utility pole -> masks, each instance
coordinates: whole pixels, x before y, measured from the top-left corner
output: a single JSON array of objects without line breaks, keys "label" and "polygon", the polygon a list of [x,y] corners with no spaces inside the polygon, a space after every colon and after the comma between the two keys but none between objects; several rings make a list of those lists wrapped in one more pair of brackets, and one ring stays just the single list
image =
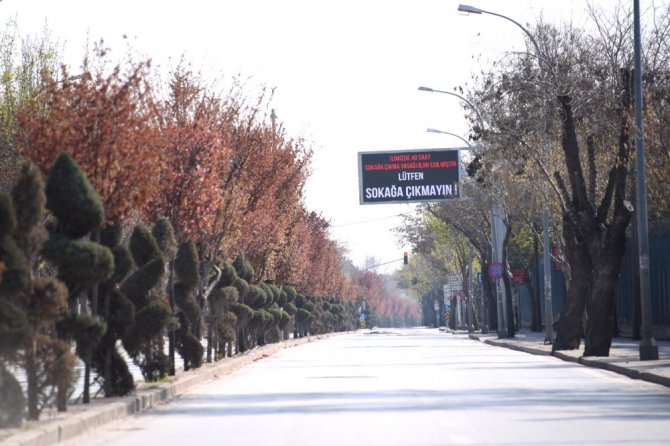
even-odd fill
[{"label": "utility pole", "polygon": [[639,354],[640,360],[655,360],[659,358],[658,346],[653,335],[653,319],[651,305],[650,271],[649,252],[648,225],[645,168],[643,119],[643,106],[641,48],[640,13],[639,0],[634,0],[634,73],[635,95],[635,114],[637,131],[636,150],[636,186],[636,218],[638,242],[638,260],[641,312],[641,339],[639,347]]},{"label": "utility pole", "polygon": [[[491,222],[492,238],[492,246],[493,262],[502,264],[502,258],[503,242],[508,229],[503,219],[504,209],[498,205],[493,205]],[[496,304],[498,323],[498,335],[501,339],[509,337],[509,333],[507,329],[508,324],[506,306],[506,292],[504,284],[501,283],[502,279],[494,279],[493,283],[496,291]]]},{"label": "utility pole", "polygon": [[542,220],[543,224],[544,242],[544,284],[545,318],[545,344],[553,344],[553,311],[552,298],[551,275],[551,266],[550,241],[548,228],[549,222],[549,212],[545,209]]}]

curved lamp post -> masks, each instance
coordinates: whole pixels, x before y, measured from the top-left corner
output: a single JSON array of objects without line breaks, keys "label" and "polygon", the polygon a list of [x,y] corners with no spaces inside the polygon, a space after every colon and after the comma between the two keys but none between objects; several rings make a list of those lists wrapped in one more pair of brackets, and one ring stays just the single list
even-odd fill
[{"label": "curved lamp post", "polygon": [[460,136],[456,134],[449,132],[436,129],[432,128],[428,128],[426,131],[429,133],[446,134],[457,138],[464,142],[467,146],[471,148],[472,147],[470,143],[467,140]]},{"label": "curved lamp post", "polygon": [[[473,318],[472,295],[471,285],[472,275],[472,261],[470,261],[468,268],[468,289],[468,299],[466,303],[467,324],[468,332],[470,333],[474,332]],[[468,141],[462,137],[458,135],[453,133],[432,128],[428,128],[426,131],[429,133],[444,134],[458,138],[466,144],[468,148],[472,149],[472,145]],[[488,332],[488,328],[485,327],[485,321],[483,326],[482,324],[482,333]],[[461,99],[465,100],[464,98]]]},{"label": "curved lamp post", "polygon": [[[549,213],[546,207],[543,212],[542,223],[543,221],[543,235],[544,253],[543,257],[544,269],[545,318],[545,343],[553,343],[553,310],[552,299],[550,242],[548,229]],[[468,5],[460,4],[457,11],[476,14],[487,14],[502,18],[511,22],[521,29],[529,38],[533,45],[538,59],[541,72],[550,68],[542,65],[548,65],[537,42],[529,30],[513,19],[504,15],[484,10]],[[542,113],[545,115],[545,129],[546,127],[546,114]],[[546,147],[546,131],[545,133],[545,145]]]},{"label": "curved lamp post", "polygon": [[[472,304],[470,299],[472,299],[472,268],[472,261],[470,261],[468,268],[468,285],[469,289],[468,294],[469,298],[466,304],[466,310],[468,322],[468,332],[470,333],[474,332],[473,317],[474,319]],[[446,134],[457,138],[464,142],[468,147],[468,148],[472,149],[472,145],[468,141],[462,137],[458,135],[453,133],[432,128],[428,128],[426,131],[429,133]],[[486,322],[482,320],[482,333],[487,333],[488,329],[486,326]],[[483,301],[481,306],[483,307]]]},{"label": "curved lamp post", "polygon": [[[497,249],[498,243],[494,241],[501,238],[498,233],[500,230],[500,225],[492,224],[498,220],[502,223],[502,218],[500,217],[503,213],[498,206],[494,206],[492,210],[492,220],[491,231],[492,233],[491,242],[493,261],[499,261],[497,252],[501,253],[501,249]],[[503,287],[503,294],[502,299],[497,298],[496,310],[498,314],[498,333],[501,338],[510,336],[510,331],[508,328],[510,321],[507,320],[505,308],[505,292]],[[420,86],[417,90],[426,92],[447,94],[455,97],[467,104],[477,116],[481,129],[485,128],[484,122],[477,108],[466,98],[456,93],[424,86]],[[442,133],[457,137],[462,140],[471,148],[471,144],[466,140],[458,135],[452,133],[429,128],[426,132],[435,133]],[[481,333],[488,333],[488,329],[486,311],[486,305],[483,305],[483,320],[481,326]]]},{"label": "curved lamp post", "polygon": [[434,89],[430,87],[421,86],[417,88],[420,91],[445,94],[453,96],[457,98],[467,104],[471,110],[475,113],[482,129],[485,129],[484,122],[477,108],[467,99],[461,95],[456,93],[443,90]]},{"label": "curved lamp post", "polygon": [[463,12],[477,14],[487,14],[499,17],[509,21],[513,23],[521,29],[529,38],[533,44],[536,50],[536,56],[542,60],[544,60],[542,57],[542,52],[540,51],[539,46],[531,33],[526,28],[516,21],[511,18],[504,15],[493,12],[480,9],[469,5],[459,4],[458,11]]}]

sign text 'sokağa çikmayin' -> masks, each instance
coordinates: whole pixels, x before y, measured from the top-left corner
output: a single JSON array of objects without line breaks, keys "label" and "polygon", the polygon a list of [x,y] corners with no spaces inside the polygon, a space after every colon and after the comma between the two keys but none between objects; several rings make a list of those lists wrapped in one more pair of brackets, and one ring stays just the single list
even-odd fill
[{"label": "sign text 'soka\u011fa \u00e7ikmayin'", "polygon": [[366,188],[365,193],[367,199],[382,198],[405,198],[410,199],[414,197],[431,197],[440,196],[445,197],[458,195],[458,184],[449,185],[445,184],[443,185],[426,185],[416,186],[396,187],[395,185],[388,187],[376,187]]}]

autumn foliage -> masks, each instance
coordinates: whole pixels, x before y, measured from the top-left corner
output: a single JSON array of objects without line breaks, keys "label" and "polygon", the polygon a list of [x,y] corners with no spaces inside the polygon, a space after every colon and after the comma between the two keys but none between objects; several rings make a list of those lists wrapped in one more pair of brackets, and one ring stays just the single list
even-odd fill
[{"label": "autumn foliage", "polygon": [[[204,359],[215,360],[260,345],[288,338],[357,328],[363,300],[381,324],[406,323],[415,311],[410,303],[393,295],[373,272],[360,281],[347,264],[342,247],[330,237],[329,221],[304,206],[304,193],[312,152],[304,140],[289,137],[270,111],[271,92],[263,89],[255,100],[249,101],[238,84],[223,94],[203,84],[203,80],[181,66],[171,73],[162,97],[163,86],[153,84],[149,63],[138,63],[125,70],[87,67],[81,75],[71,76],[64,67],[58,79],[44,78],[44,87],[18,113],[18,150],[47,176],[54,175],[56,160],[68,160],[82,170],[81,182],[93,187],[97,207],[96,219],[78,211],[69,211],[52,198],[50,222],[59,224],[54,229],[104,251],[107,264],[115,268],[98,277],[80,277],[64,268],[71,263],[66,250],[55,248],[34,254],[58,269],[70,292],[70,301],[90,306],[84,310],[102,331],[96,335],[96,342],[76,350],[100,376],[106,396],[123,395],[134,387],[119,350],[121,344],[149,381],[161,378],[174,370],[173,350],[178,350],[187,368],[198,368]],[[87,221],[86,230],[71,232],[78,226],[71,222]],[[169,338],[169,355],[164,354],[164,334]],[[4,262],[0,276],[15,266]],[[70,305],[68,318],[81,311]]]},{"label": "autumn foliage", "polygon": [[18,150],[38,165],[43,174],[47,174],[61,150],[68,152],[84,172],[104,203],[106,218],[111,222],[121,222],[134,210],[142,208],[158,188],[160,161],[158,130],[155,124],[156,116],[152,101],[151,90],[146,80],[149,64],[137,64],[125,75],[118,66],[108,75],[87,71],[77,76],[72,76],[63,68],[61,76],[63,80],[51,79],[18,116],[19,123]]},{"label": "autumn foliage", "polygon": [[392,283],[390,283],[390,277],[377,274],[371,271],[363,271],[358,273],[358,287],[359,300],[365,300],[366,304],[370,308],[371,318],[370,324],[382,326],[404,326],[416,324],[420,319],[420,313],[419,304],[417,301],[405,298],[399,296]]},{"label": "autumn foliage", "polygon": [[223,169],[230,158],[230,148],[225,143],[230,127],[231,111],[201,87],[191,74],[179,72],[174,73],[169,85],[169,96],[159,104],[160,124],[159,130],[161,146],[160,151],[163,162],[156,174],[162,192],[151,195],[146,207],[142,209],[147,219],[151,221],[161,217],[167,218],[172,224],[178,241],[189,239],[196,241],[214,230],[215,219],[222,205],[224,191],[221,186]]},{"label": "autumn foliage", "polygon": [[309,173],[311,151],[303,140],[287,137],[282,125],[267,119],[271,95],[264,89],[255,101],[248,101],[237,86],[222,94],[205,85],[197,75],[181,67],[171,73],[164,98],[153,93],[160,89],[150,83],[149,63],[138,63],[125,72],[119,66],[107,74],[93,69],[73,77],[63,68],[60,78],[65,80],[48,80],[45,87],[20,114],[19,149],[47,175],[59,151],[67,151],[83,170],[103,201],[107,223],[124,223],[130,216],[150,223],[162,218],[169,220],[180,243],[190,240],[197,243],[203,265],[219,264],[243,251],[255,270],[258,281],[275,280],[280,283],[290,283],[312,296],[340,296],[350,300],[355,293],[351,281],[342,270],[343,252],[328,232],[328,222],[316,213],[305,210],[303,202],[304,186]]}]

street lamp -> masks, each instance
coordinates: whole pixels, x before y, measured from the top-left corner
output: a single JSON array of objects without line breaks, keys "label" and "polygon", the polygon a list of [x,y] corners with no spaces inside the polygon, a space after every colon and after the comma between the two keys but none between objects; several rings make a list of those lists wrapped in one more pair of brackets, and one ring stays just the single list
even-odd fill
[{"label": "street lamp", "polygon": [[471,110],[475,113],[480,124],[481,129],[484,129],[484,121],[481,116],[477,108],[467,99],[461,95],[456,93],[443,90],[434,89],[430,87],[421,86],[417,88],[420,91],[445,94],[453,96],[459,99],[468,105]]},{"label": "street lamp", "polygon": [[641,314],[641,339],[639,347],[639,360],[655,360],[659,358],[658,346],[653,336],[653,323],[650,296],[650,273],[646,191],[643,119],[642,111],[643,103],[641,53],[640,18],[639,0],[634,0],[634,78],[635,100],[635,114],[637,131],[636,148],[636,220],[638,243],[638,259]]},{"label": "street lamp", "polygon": [[[468,332],[473,332],[474,330],[472,322],[473,318],[472,299],[472,292],[471,279],[472,273],[472,261],[470,261],[468,268],[468,299],[466,303],[466,310],[468,322]],[[471,144],[465,139],[458,135],[453,133],[432,128],[428,128],[426,132],[431,133],[444,134],[456,137],[463,141],[471,150],[472,148]]]},{"label": "street lamp", "polygon": [[[502,261],[502,242],[506,228],[502,218],[503,212],[499,206],[493,206],[491,214],[491,250],[493,263]],[[496,283],[496,309],[498,317],[498,333],[500,337],[513,337],[513,330],[509,330],[513,323],[513,319],[508,317],[506,309],[506,291],[504,287],[499,287]],[[430,87],[421,86],[417,89],[421,91],[441,93],[453,96],[465,102],[473,111],[477,115],[481,130],[485,128],[484,122],[477,108],[467,99],[459,94],[447,91],[434,89]],[[427,129],[428,132],[435,133],[444,133],[459,137],[464,140],[469,147],[472,146],[466,141],[457,135],[433,129]],[[487,333],[488,329],[485,319],[482,325],[482,333]]]},{"label": "street lamp", "polygon": [[[548,232],[549,213],[546,207],[543,212],[543,232],[544,254],[543,258],[544,266],[545,313],[545,343],[553,343],[553,312],[552,297],[551,274],[551,261],[549,231]],[[457,11],[476,14],[487,14],[499,17],[509,21],[517,26],[528,36],[534,47],[538,59],[541,72],[545,70],[551,68],[542,65],[548,65],[537,42],[529,30],[513,19],[504,15],[484,10],[468,5],[460,4]],[[545,131],[547,126],[546,117],[546,113],[543,112],[545,123]],[[544,136],[544,144],[546,148],[546,130]]]},{"label": "street lamp", "polygon": [[436,129],[432,128],[428,128],[426,131],[429,133],[433,133],[444,134],[452,136],[457,138],[464,142],[468,147],[472,147],[470,143],[467,140],[460,136],[456,134],[449,132]]},{"label": "street lamp", "polygon": [[513,23],[520,28],[529,38],[533,44],[536,50],[536,55],[540,60],[544,60],[542,57],[542,53],[539,48],[539,46],[531,33],[526,28],[516,21],[509,17],[493,12],[480,9],[469,5],[459,4],[458,11],[463,12],[477,14],[487,14],[499,17],[509,21]]}]

